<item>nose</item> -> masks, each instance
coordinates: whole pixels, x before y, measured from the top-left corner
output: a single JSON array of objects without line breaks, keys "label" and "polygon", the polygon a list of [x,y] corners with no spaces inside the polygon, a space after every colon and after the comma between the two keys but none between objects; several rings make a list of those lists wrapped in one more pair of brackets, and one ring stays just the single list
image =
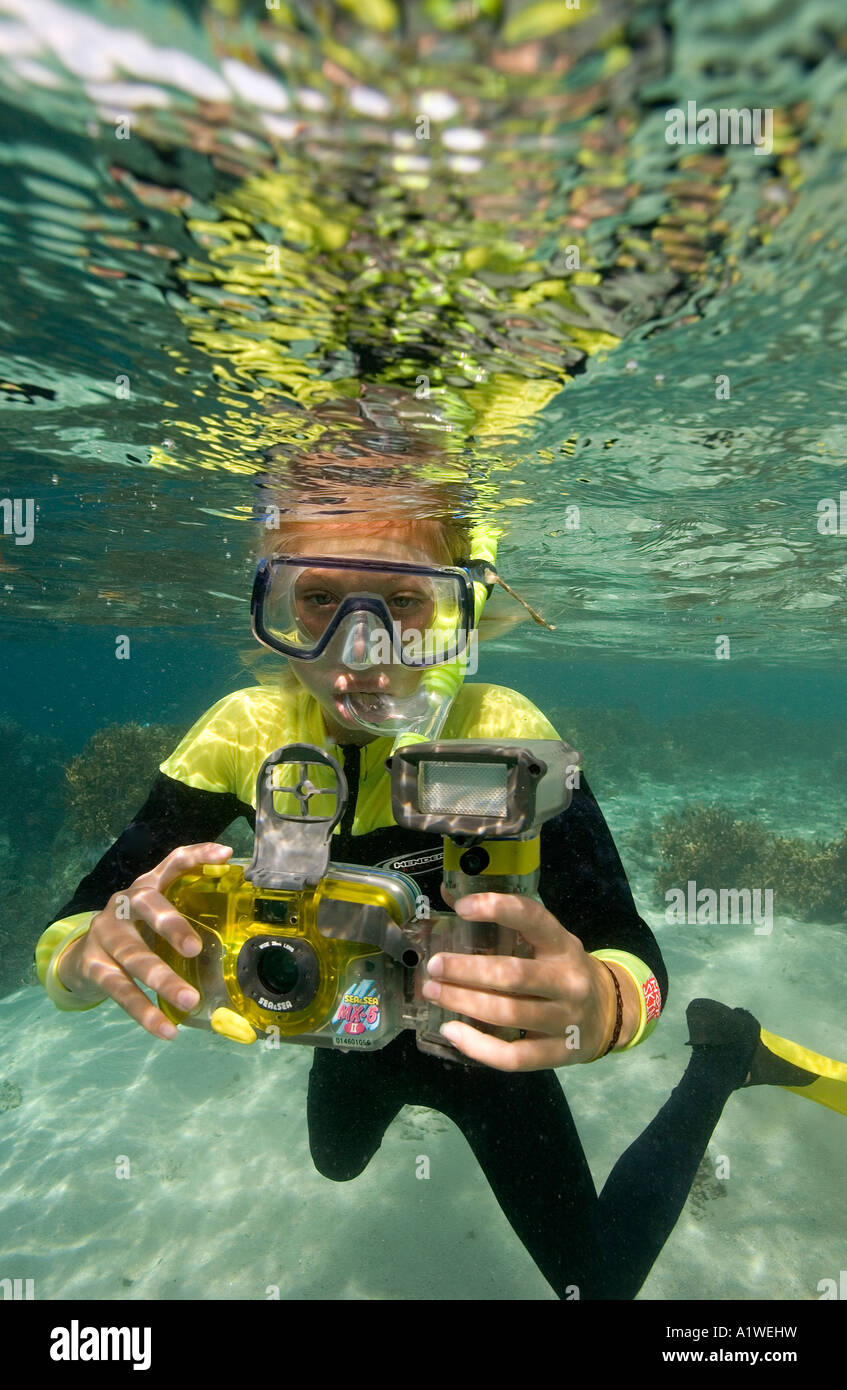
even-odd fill
[{"label": "nose", "polygon": [[373,634],[385,629],[383,624],[374,613],[365,612],[351,617],[345,635],[341,659],[343,664],[350,669],[362,670],[379,663],[373,648]]}]

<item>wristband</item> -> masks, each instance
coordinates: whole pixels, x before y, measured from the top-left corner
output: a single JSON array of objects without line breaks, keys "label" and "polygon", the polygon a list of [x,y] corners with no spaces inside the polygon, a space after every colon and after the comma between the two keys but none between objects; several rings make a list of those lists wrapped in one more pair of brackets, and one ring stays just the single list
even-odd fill
[{"label": "wristband", "polygon": [[84,1011],[95,1007],[109,997],[105,994],[94,1000],[80,1000],[64,986],[58,976],[58,964],[64,952],[88,931],[96,912],[87,912],[51,925],[40,939],[36,951],[38,974],[49,998],[61,1011]]},{"label": "wristband", "polygon": [[610,1042],[600,1056],[605,1056],[614,1049],[619,1040],[623,1017],[623,1007],[622,996],[619,982],[615,973],[608,964],[604,961],[607,970],[613,980],[616,998],[616,1019]]},{"label": "wristband", "polygon": [[650,967],[630,953],[609,949],[605,949],[589,953],[596,959],[616,965],[627,973],[636,985],[640,1006],[640,1013],[638,1025],[632,1038],[622,1047],[617,1048],[618,1053],[629,1050],[650,1035],[656,1026],[661,1012],[662,1003],[660,990],[654,974]]}]

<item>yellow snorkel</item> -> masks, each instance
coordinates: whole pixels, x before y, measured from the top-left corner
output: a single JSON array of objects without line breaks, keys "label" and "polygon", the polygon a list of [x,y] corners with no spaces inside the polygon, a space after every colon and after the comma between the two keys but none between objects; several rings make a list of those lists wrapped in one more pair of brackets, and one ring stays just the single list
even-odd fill
[{"label": "yellow snorkel", "polygon": [[[392,753],[411,744],[435,741],[440,735],[452,704],[464,680],[468,666],[469,654],[467,649],[451,660],[425,670],[421,684],[426,693],[432,714],[425,726],[403,732],[396,737],[392,747]],[[470,538],[470,561],[485,561],[493,567],[496,563],[497,545],[502,531],[488,522],[478,522],[472,528]],[[479,577],[473,580],[474,600],[474,624],[472,636],[475,643],[482,612],[492,586]]]}]

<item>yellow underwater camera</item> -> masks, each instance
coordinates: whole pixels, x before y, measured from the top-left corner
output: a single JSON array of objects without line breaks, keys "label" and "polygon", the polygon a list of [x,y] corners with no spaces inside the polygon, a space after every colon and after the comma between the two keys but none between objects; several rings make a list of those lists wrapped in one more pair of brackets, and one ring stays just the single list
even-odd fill
[{"label": "yellow underwater camera", "polygon": [[[518,933],[494,923],[467,922],[450,912],[432,914],[415,880],[407,874],[329,861],[332,832],[342,815],[349,795],[344,771],[331,755],[313,744],[281,746],[264,761],[258,778],[255,842],[252,861],[234,860],[187,873],[171,884],[165,895],[198,932],[203,943],[200,955],[186,960],[159,937],[154,948],[202,997],[193,1011],[183,1013],[159,996],[159,1008],[175,1023],[207,1028],[243,1044],[265,1039],[309,1045],[372,1050],[382,1048],[404,1028],[415,1029],[419,1049],[446,1059],[467,1061],[438,1030],[443,1021],[458,1017],[421,997],[428,959],[440,951],[511,955],[530,954]],[[537,897],[541,824],[569,806],[580,756],[562,741],[498,742],[471,739],[409,745],[390,757],[392,811],[398,825],[444,836],[444,884],[454,897],[486,890]],[[467,1019],[476,1028],[514,1041],[518,1032]],[[311,810],[330,799],[327,815]],[[276,809],[275,798],[298,810]],[[288,769],[288,784],[274,783]]]}]

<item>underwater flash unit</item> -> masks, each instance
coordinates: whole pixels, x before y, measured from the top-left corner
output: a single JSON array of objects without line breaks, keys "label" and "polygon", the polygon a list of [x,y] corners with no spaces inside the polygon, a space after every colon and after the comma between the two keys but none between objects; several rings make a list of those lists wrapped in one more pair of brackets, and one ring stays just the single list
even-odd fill
[{"label": "underwater flash unit", "polygon": [[[579,754],[560,740],[493,742],[479,738],[407,746],[395,753],[388,763],[392,776],[392,810],[398,825],[443,835],[443,884],[454,901],[471,894],[487,891],[538,898],[541,824],[570,806],[572,786],[577,785]],[[527,957],[532,953],[517,932],[495,922],[467,921],[453,914],[439,914],[420,926],[426,938],[426,960],[440,951]],[[481,1031],[514,1040],[518,1031],[486,1024],[479,1020],[432,1007],[430,1017],[417,1042],[420,1048],[445,1056],[450,1045],[438,1031],[441,1023],[455,1018]]]}]

